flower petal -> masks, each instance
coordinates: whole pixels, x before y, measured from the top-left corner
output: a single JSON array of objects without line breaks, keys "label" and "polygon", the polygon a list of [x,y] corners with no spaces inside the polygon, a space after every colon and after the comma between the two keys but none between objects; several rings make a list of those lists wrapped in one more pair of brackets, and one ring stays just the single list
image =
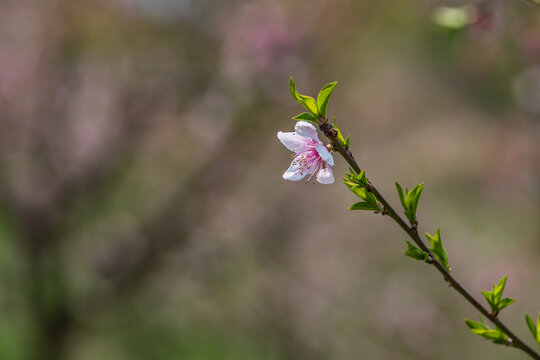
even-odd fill
[{"label": "flower petal", "polygon": [[328,166],[326,166],[321,169],[320,170],[317,175],[317,181],[322,184],[331,184],[335,181],[334,180],[333,174],[331,168]]},{"label": "flower petal", "polygon": [[293,181],[297,181],[303,179],[307,174],[308,176],[308,172],[304,172],[301,168],[300,163],[300,158],[298,155],[297,157],[293,159],[290,166],[283,175],[283,178],[287,180]]},{"label": "flower petal", "polygon": [[296,124],[295,129],[296,133],[300,135],[317,141],[320,142],[317,132],[314,126],[310,123],[306,121],[298,121]]},{"label": "flower petal", "polygon": [[301,136],[294,132],[283,132],[279,131],[277,134],[278,139],[279,139],[286,148],[292,151],[294,151],[299,148],[302,147],[306,146],[307,140],[306,138]]},{"label": "flower petal", "polygon": [[324,162],[325,161],[328,165],[332,166],[334,165],[334,161],[333,157],[325,146],[321,143],[322,144],[317,144],[316,143],[315,148],[317,152]]}]

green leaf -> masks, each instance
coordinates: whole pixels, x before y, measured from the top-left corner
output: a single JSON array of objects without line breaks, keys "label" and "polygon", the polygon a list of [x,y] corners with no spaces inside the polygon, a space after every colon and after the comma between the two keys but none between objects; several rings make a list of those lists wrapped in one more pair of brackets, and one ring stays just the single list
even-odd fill
[{"label": "green leaf", "polygon": [[427,258],[428,254],[421,250],[408,240],[406,240],[406,241],[408,248],[406,251],[402,251],[403,254],[414,259],[418,260],[423,261]]},{"label": "green leaf", "polygon": [[368,193],[365,187],[355,185],[351,187],[350,186],[350,190],[362,199],[366,200],[368,195],[367,195]]},{"label": "green leaf", "polygon": [[486,325],[481,316],[480,317],[481,322],[476,322],[469,319],[465,320],[466,324],[470,329],[474,333],[485,338],[486,339],[490,340],[494,343],[499,344],[504,344],[508,341],[508,337],[500,328],[496,327],[493,329]]},{"label": "green leaf", "polygon": [[411,210],[408,210],[404,211],[404,213],[407,218],[410,222],[412,225],[415,221],[415,212],[414,212]]},{"label": "green leaf", "polygon": [[403,207],[404,207],[405,211],[407,208],[407,204],[406,204],[403,190],[400,184],[396,181],[395,183],[398,194]]},{"label": "green leaf", "polygon": [[317,102],[318,112],[321,117],[326,117],[326,114],[328,102],[331,95],[334,89],[337,84],[337,82],[333,82],[333,83],[326,84],[319,92],[318,96],[317,97]]},{"label": "green leaf", "polygon": [[539,312],[537,319],[537,331],[536,340],[538,343],[540,348],[540,314]]},{"label": "green leaf", "polygon": [[516,301],[517,300],[509,298],[505,298],[501,300],[500,301],[498,305],[498,310],[500,313],[500,311]]},{"label": "green leaf", "polygon": [[348,135],[345,140],[345,144],[344,144],[346,149],[348,149],[350,144],[350,136]]},{"label": "green leaf", "polygon": [[416,218],[417,208],[419,200],[424,184],[418,184],[410,191],[405,187],[405,191],[397,181],[395,184],[401,202],[404,209],[404,213],[405,215],[412,225],[416,223]]},{"label": "green leaf", "polygon": [[367,179],[365,174],[365,170],[361,170],[360,174],[357,175],[357,183],[364,186],[367,186]]},{"label": "green leaf", "polygon": [[507,275],[504,275],[499,282],[499,283],[493,286],[494,301],[498,303],[500,300],[504,290],[507,278]]},{"label": "green leaf", "polygon": [[445,249],[443,248],[441,239],[440,238],[440,231],[438,228],[433,236],[426,232],[425,234],[429,241],[432,247],[430,249],[433,253],[437,259],[446,269],[450,271],[450,269],[448,261],[448,257]]},{"label": "green leaf", "polygon": [[357,175],[354,171],[353,169],[349,169],[349,173],[346,173],[346,180],[347,180],[355,185],[360,185],[358,186],[366,187],[367,185],[367,181],[365,173],[365,170],[361,170],[359,174]]},{"label": "green leaf", "polygon": [[312,115],[310,113],[304,112],[292,118],[294,120],[301,120],[313,122],[317,123],[317,119]]},{"label": "green leaf", "polygon": [[333,116],[334,128],[337,132],[337,135],[339,143],[345,147],[345,139],[344,139],[342,134],[341,131],[340,131],[336,120]]},{"label": "green leaf", "polygon": [[297,92],[295,84],[293,79],[291,76],[290,81],[290,90],[292,95],[294,99],[298,102],[314,115],[316,118],[320,117],[318,111],[317,103],[314,98],[304,95],[300,94]]},{"label": "green leaf", "polygon": [[[532,334],[534,339],[536,340],[538,331],[531,317],[527,314],[526,313],[525,318],[526,322],[528,327]],[[539,324],[540,322],[540,312],[539,314]]]},{"label": "green leaf", "polygon": [[319,116],[316,103],[314,99],[311,97],[306,96],[306,97],[302,98],[304,99],[300,102],[308,111],[312,112],[313,115],[319,117]]},{"label": "green leaf", "polygon": [[467,325],[470,329],[485,329],[485,325],[481,323],[468,319],[465,320],[465,321]]},{"label": "green leaf", "polygon": [[293,79],[291,75],[290,80],[290,90],[291,94],[295,100],[299,102],[300,100],[300,98],[298,92],[297,92],[295,84]]},{"label": "green leaf", "polygon": [[360,198],[371,205],[373,209],[380,210],[376,198],[372,193],[368,192],[364,186],[359,185],[345,181],[345,183],[354,194],[355,194]]},{"label": "green leaf", "polygon": [[528,327],[532,334],[538,344],[538,345],[540,349],[540,314],[539,312],[537,319],[537,325],[535,326],[534,322],[531,317],[527,314],[526,313],[525,317]]},{"label": "green leaf", "polygon": [[488,303],[494,312],[496,310],[496,306],[494,305],[493,298],[493,292],[491,291],[482,291],[483,296],[485,297]]},{"label": "green leaf", "polygon": [[[367,205],[358,205],[356,204],[351,207],[351,209],[365,209],[377,211],[383,211],[383,207],[373,193],[368,191],[366,187],[368,183],[365,175],[365,171],[363,169],[357,176],[351,168],[350,172],[345,174],[344,183],[349,189],[359,197],[366,203],[369,204],[369,208]],[[356,208],[355,205],[362,207],[363,208]]]},{"label": "green leaf", "polygon": [[377,206],[367,202],[358,202],[349,207],[349,210],[364,210],[375,211],[379,211],[379,209]]},{"label": "green leaf", "polygon": [[507,335],[501,330],[497,328],[496,329],[492,329],[486,330],[486,331],[482,336],[486,338],[487,339],[492,340],[493,343],[498,344],[505,344],[508,339]]},{"label": "green leaf", "polygon": [[410,202],[409,208],[413,215],[414,221],[416,217],[417,208],[420,196],[422,192],[424,186],[424,182],[420,184],[416,185],[410,193],[410,197],[409,204]]},{"label": "green leaf", "polygon": [[[375,195],[367,190],[367,181],[364,170],[360,171],[360,174],[356,175],[352,169],[350,169],[350,172],[345,174],[344,183],[352,192],[364,201],[354,205],[349,209],[356,210],[366,210],[383,211],[383,207],[378,201]],[[369,205],[358,205],[365,203]]]}]

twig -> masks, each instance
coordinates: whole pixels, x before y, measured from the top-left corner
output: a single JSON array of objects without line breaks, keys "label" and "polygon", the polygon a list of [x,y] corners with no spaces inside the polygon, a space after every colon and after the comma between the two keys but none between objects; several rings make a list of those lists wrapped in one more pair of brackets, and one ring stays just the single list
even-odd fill
[{"label": "twig", "polygon": [[[536,360],[540,360],[540,355],[533,350],[511,331],[500,319],[481,304],[456,280],[434,255],[425,244],[414,227],[408,225],[397,213],[372,183],[368,181],[367,190],[373,193],[383,206],[386,213],[389,216],[398,224],[421,249],[428,254],[429,258],[428,262],[432,265],[442,274],[445,281],[461,295],[482,314],[488,318],[492,323],[500,328],[510,339],[507,345],[520,349]],[[340,153],[354,171],[359,174],[361,170],[351,152],[347,149],[339,142],[337,131],[324,119],[319,127],[326,137],[330,140],[334,150]]]}]

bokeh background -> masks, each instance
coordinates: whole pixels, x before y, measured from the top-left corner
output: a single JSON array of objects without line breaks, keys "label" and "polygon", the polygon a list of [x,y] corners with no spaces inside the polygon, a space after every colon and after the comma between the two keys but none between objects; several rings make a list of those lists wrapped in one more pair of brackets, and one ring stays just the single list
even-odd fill
[{"label": "bokeh background", "polygon": [[445,285],[434,269],[403,256],[405,235],[385,216],[346,210],[356,199],[339,180],[346,169],[345,161],[336,158],[335,185],[287,182],[280,177],[290,162],[289,153],[276,138],[277,131],[293,131],[291,117],[303,111],[291,98],[287,82],[292,74],[301,93],[314,94],[326,82],[339,81],[328,108],[346,135],[351,134],[351,149],[374,183],[397,206],[394,181],[409,187],[426,182],[419,209],[420,229],[432,233],[439,226],[454,274],[477,296],[508,273],[507,295],[519,300],[500,316],[532,345],[523,317],[526,311],[534,317],[540,308],[540,8],[524,0],[494,0],[462,2],[415,0],[314,0],[310,1],[230,0],[4,0],[0,2],[0,358],[5,360],[184,359],[188,360],[437,359],[524,359],[524,353],[485,342],[465,328],[463,318],[478,318],[472,307]]}]

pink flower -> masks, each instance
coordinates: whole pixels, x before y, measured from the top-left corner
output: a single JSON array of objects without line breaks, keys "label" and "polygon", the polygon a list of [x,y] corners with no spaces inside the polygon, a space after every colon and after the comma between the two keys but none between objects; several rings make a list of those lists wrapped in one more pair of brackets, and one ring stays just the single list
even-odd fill
[{"label": "pink flower", "polygon": [[295,128],[295,132],[278,132],[277,136],[286,148],[294,152],[294,158],[288,170],[283,174],[283,178],[287,180],[296,181],[300,180],[309,175],[308,181],[317,173],[317,181],[323,184],[330,184],[334,182],[334,178],[330,166],[334,165],[333,157],[323,143],[319,140],[317,132],[314,126],[308,122],[304,121],[297,121]]}]

